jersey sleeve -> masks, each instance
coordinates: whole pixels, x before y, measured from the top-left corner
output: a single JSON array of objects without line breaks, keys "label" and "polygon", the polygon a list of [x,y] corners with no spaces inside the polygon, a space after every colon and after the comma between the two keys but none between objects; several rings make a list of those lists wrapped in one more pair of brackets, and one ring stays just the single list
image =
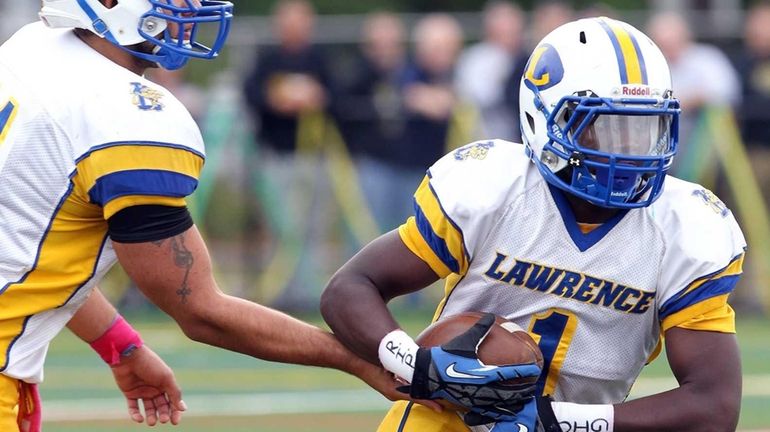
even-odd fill
[{"label": "jersey sleeve", "polygon": [[664,226],[664,233],[668,239],[658,295],[658,314],[663,332],[674,327],[731,333],[735,332],[734,312],[727,302],[728,296],[734,289],[742,273],[746,244],[744,237],[733,215],[713,193],[700,187],[679,192],[677,208],[672,212],[673,216]]},{"label": "jersey sleeve", "polygon": [[205,157],[191,148],[171,144],[153,143],[123,143],[97,148],[83,156],[77,163],[76,185],[89,202],[102,207],[104,219],[108,219],[117,212],[128,207],[139,205],[160,205],[178,207],[185,206],[185,198],[194,192],[196,188]]},{"label": "jersey sleeve", "polygon": [[137,76],[118,71],[113,82],[103,83],[83,96],[78,113],[67,117],[71,137],[79,150],[73,179],[81,200],[102,208],[102,216],[107,219],[125,208],[142,205],[184,206],[186,198],[196,189],[204,161],[203,140],[198,127],[185,107],[166,89]]},{"label": "jersey sleeve", "polygon": [[467,145],[443,157],[431,167],[414,195],[414,214],[399,229],[400,237],[407,247],[430,266],[436,274],[443,278],[451,274],[465,275],[475,251],[492,225],[495,215],[504,210],[506,201],[513,191],[512,185],[523,175],[527,162],[521,145],[503,141],[483,141]]}]

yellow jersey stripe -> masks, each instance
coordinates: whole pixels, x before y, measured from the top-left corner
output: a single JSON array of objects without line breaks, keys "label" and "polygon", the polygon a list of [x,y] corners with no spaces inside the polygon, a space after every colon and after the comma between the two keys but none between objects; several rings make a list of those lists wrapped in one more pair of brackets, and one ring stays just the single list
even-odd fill
[{"label": "yellow jersey stripe", "polygon": [[204,160],[202,156],[184,148],[157,145],[135,144],[125,144],[101,148],[91,153],[77,162],[77,173],[75,180],[79,187],[86,193],[91,190],[99,179],[107,175],[122,171],[145,170],[167,171],[184,175],[197,179],[203,166]]},{"label": "yellow jersey stripe", "polygon": [[442,239],[446,245],[449,252],[457,263],[459,268],[457,272],[462,275],[467,271],[468,265],[468,255],[465,248],[463,236],[460,230],[449,220],[430,185],[429,177],[426,176],[415,193],[415,200],[417,204],[429,223],[432,231],[436,236]]},{"label": "yellow jersey stripe", "polygon": [[416,224],[415,217],[410,217],[407,221],[399,227],[399,233],[400,237],[409,250],[428,264],[431,268],[439,277],[444,278],[453,272],[447,266],[436,254],[427,243],[421,234]]},{"label": "yellow jersey stripe", "polygon": [[0,294],[0,351],[2,358],[0,370],[5,370],[9,363],[8,355],[13,342],[21,336],[28,318],[38,313],[56,308],[66,304],[76,291],[88,282],[94,275],[100,254],[107,237],[107,223],[98,213],[94,214],[92,208],[78,203],[71,186],[63,198],[39,244],[37,258],[32,268],[21,280],[7,285]]},{"label": "yellow jersey stripe", "polygon": [[[676,327],[691,320],[696,317],[707,314],[716,310],[721,310],[726,305],[729,294],[724,294],[722,295],[716,296],[695,304],[670,315],[663,319],[661,326],[662,331],[665,331],[671,328]],[[733,325],[733,333],[734,331],[734,323]]]},{"label": "yellow jersey stripe", "polygon": [[735,313],[729,304],[725,304],[718,308],[700,315],[694,317],[676,326],[684,329],[703,331],[712,331],[726,333],[736,333],[735,317]]}]

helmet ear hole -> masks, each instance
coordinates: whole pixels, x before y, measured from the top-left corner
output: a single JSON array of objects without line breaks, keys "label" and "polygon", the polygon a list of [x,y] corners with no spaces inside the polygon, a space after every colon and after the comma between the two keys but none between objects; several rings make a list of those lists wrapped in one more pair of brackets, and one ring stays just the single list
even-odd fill
[{"label": "helmet ear hole", "polygon": [[586,44],[587,42],[585,31],[581,31],[579,35],[579,39],[582,44]]},{"label": "helmet ear hole", "polygon": [[525,112],[528,124],[532,134],[535,134],[535,121],[533,117],[529,112]]}]

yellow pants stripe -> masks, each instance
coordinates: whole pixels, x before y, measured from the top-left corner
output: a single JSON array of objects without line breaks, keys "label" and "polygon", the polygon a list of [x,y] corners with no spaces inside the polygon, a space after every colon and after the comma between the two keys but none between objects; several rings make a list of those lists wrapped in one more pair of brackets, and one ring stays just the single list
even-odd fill
[{"label": "yellow pants stripe", "polygon": [[19,432],[17,420],[19,406],[19,381],[0,373],[0,431],[7,432]]},{"label": "yellow pants stripe", "polygon": [[382,421],[377,431],[380,432],[469,432],[469,428],[463,422],[456,412],[446,409],[440,413],[434,411],[421,405],[412,402],[404,401],[397,401],[393,405]]}]

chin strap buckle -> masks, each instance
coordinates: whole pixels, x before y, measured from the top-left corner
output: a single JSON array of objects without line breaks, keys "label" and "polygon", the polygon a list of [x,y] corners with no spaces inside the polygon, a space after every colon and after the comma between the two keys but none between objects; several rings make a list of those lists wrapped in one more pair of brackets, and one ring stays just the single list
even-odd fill
[{"label": "chin strap buckle", "polygon": [[92,25],[95,32],[97,34],[101,37],[104,37],[109,31],[109,29],[105,22],[100,18],[98,18],[92,22]]}]

